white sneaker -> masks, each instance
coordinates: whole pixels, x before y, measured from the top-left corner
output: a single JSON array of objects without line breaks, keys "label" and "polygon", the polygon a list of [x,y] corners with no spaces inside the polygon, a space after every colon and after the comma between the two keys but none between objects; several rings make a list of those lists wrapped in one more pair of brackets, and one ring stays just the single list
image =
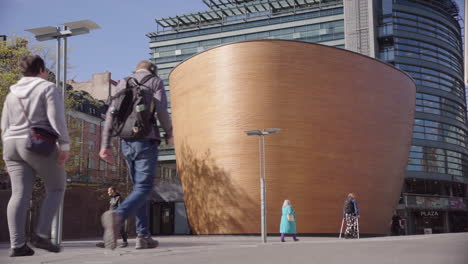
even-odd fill
[{"label": "white sneaker", "polygon": [[157,240],[152,239],[151,235],[147,237],[137,236],[136,240],[136,244],[135,249],[145,249],[154,248],[158,247],[159,243]]}]

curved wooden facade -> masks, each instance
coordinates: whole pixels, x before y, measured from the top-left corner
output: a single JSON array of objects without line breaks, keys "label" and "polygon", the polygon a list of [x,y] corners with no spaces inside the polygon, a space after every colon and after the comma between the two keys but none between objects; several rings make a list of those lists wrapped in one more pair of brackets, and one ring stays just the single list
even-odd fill
[{"label": "curved wooden facade", "polygon": [[260,233],[259,146],[258,137],[244,135],[245,130],[268,128],[282,128],[279,134],[266,136],[266,164],[268,233],[278,233],[283,200],[290,199],[297,213],[297,229],[299,233],[338,233],[341,223],[343,202],[348,192],[357,193],[361,216],[360,221],[361,233],[382,234],[388,232],[388,224],[399,199],[410,147],[415,104],[415,84],[409,76],[393,67],[373,59],[341,49],[303,42],[265,40],[233,43],[203,52],[178,65],[170,75],[172,109],[178,170],[183,186],[189,223],[195,234],[237,234]]}]

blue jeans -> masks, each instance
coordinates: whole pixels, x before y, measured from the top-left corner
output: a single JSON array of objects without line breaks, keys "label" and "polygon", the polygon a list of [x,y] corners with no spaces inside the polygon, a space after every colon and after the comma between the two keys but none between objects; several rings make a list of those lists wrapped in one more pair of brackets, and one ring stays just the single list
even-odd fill
[{"label": "blue jeans", "polygon": [[130,216],[135,214],[136,222],[136,231],[137,235],[144,236],[150,235],[149,227],[148,206],[147,198],[152,194],[158,156],[158,143],[152,141],[132,140],[121,140],[121,148],[127,164],[130,178],[131,178],[133,185],[133,189],[129,196],[120,204],[116,211],[120,214],[122,222]]}]

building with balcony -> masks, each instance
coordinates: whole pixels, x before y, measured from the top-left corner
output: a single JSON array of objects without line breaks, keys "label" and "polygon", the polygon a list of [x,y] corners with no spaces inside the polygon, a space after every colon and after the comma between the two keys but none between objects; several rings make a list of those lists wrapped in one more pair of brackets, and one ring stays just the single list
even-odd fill
[{"label": "building with balcony", "polygon": [[120,155],[120,142],[116,137],[112,141],[112,149],[116,158],[114,163],[110,164],[100,159],[99,154],[100,147],[104,122],[103,117],[107,109],[107,105],[101,100],[97,100],[85,91],[78,91],[74,90],[69,97],[69,102],[73,101],[73,106],[68,111],[66,115],[71,143],[70,156],[70,160],[67,164],[67,181],[72,184],[87,185],[95,185],[99,184],[110,185],[117,184],[125,182],[126,174],[126,167],[125,162]]}]

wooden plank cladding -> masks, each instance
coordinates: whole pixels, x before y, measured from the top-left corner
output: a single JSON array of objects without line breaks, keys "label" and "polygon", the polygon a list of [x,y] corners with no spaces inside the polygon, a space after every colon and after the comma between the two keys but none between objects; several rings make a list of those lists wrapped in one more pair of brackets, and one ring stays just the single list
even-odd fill
[{"label": "wooden plank cladding", "polygon": [[415,83],[409,76],[388,64],[346,50],[303,42],[272,40],[263,40],[234,43],[214,48],[194,56],[176,67],[170,75],[171,95],[178,172],[182,181],[189,223],[195,234],[245,234],[260,233],[259,143],[257,137],[244,135],[245,130],[268,128],[283,128],[281,132],[266,137],[266,168],[268,233],[278,233],[283,200],[290,199],[297,214],[297,229],[299,233],[338,233],[341,223],[343,202],[349,192],[356,192],[361,213],[360,222],[361,233],[380,234],[388,232],[388,225],[399,198],[410,148],[415,105]]}]

